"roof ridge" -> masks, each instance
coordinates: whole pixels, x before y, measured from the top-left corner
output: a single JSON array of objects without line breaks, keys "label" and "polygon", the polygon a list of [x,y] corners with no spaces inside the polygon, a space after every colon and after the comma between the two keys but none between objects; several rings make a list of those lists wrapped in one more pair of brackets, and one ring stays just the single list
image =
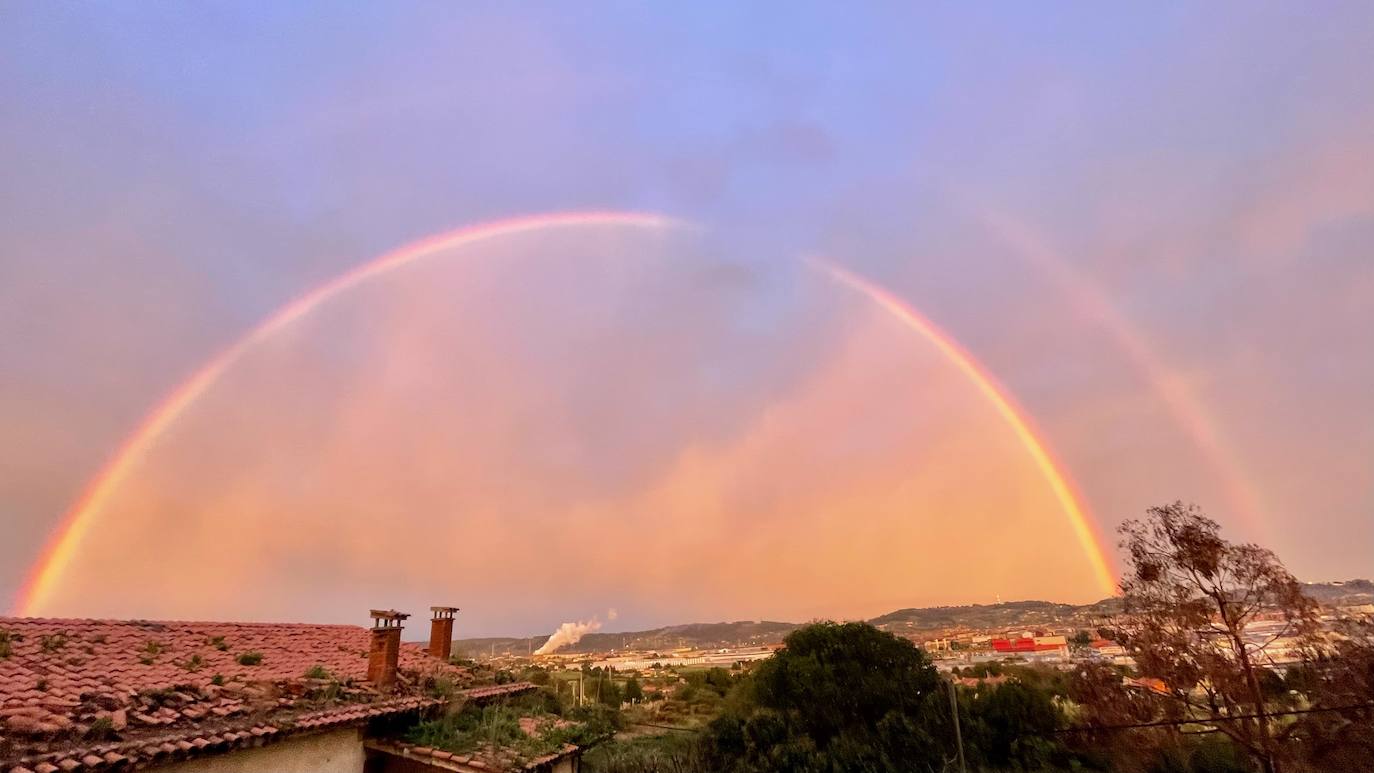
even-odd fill
[{"label": "roof ridge", "polygon": [[223,625],[257,627],[272,627],[293,626],[317,628],[353,628],[366,630],[366,626],[346,623],[322,623],[303,621],[284,622],[270,621],[182,620],[165,620],[142,618],[105,618],[0,616],[0,625],[11,623],[64,624],[108,624],[183,626],[210,625]]}]

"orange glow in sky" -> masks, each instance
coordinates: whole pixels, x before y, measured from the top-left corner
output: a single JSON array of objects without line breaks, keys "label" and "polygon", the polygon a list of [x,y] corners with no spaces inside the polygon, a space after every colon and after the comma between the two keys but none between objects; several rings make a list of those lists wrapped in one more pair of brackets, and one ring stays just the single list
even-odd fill
[{"label": "orange glow in sky", "polygon": [[[27,604],[29,613],[73,614],[91,606],[140,617],[268,616],[306,596],[345,615],[359,596],[392,605],[382,590],[417,602],[456,587],[483,597],[519,591],[555,607],[591,604],[646,609],[669,596],[684,614],[798,618],[828,614],[869,615],[914,600],[975,599],[1013,590],[1057,598],[1095,598],[1110,592],[1110,576],[1075,497],[1029,427],[967,354],[892,296],[829,263],[789,278],[802,312],[770,321],[768,335],[710,323],[713,307],[762,303],[748,268],[704,260],[695,235],[669,236],[656,220],[564,218],[482,239],[437,239],[395,254],[435,258],[331,283],[277,314],[170,400],[90,501]],[[766,357],[778,335],[795,345],[794,363],[767,363],[770,382],[753,394],[713,386],[740,357]],[[542,288],[578,286],[577,301],[524,282],[538,274]],[[621,460],[638,453],[637,463],[606,468],[599,456]]]}]

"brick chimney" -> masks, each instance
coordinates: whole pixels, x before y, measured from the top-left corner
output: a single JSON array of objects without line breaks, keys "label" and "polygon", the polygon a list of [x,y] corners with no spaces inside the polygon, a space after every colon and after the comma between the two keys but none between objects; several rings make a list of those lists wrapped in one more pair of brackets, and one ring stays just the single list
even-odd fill
[{"label": "brick chimney", "polygon": [[380,689],[388,689],[396,682],[402,626],[402,622],[410,615],[392,610],[371,610],[370,614],[373,620],[369,653],[367,679]]},{"label": "brick chimney", "polygon": [[455,607],[432,606],[431,636],[429,643],[428,652],[433,656],[446,661],[451,657],[454,622],[455,613],[460,609]]}]

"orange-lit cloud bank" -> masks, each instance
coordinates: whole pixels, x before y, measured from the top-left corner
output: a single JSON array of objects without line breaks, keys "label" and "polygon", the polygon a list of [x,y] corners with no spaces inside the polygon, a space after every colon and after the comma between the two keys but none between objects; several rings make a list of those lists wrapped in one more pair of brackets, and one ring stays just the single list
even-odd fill
[{"label": "orange-lit cloud bank", "polygon": [[617,607],[630,620],[875,614],[901,604],[1013,597],[1095,598],[1110,591],[1111,578],[1092,526],[1070,484],[1023,413],[967,353],[897,298],[831,264],[777,269],[723,261],[703,236],[659,216],[585,213],[523,218],[455,232],[392,253],[297,299],[196,373],[153,412],[73,509],[22,598],[22,613],[351,619],[365,606],[461,602],[493,627],[539,625],[576,607]]}]

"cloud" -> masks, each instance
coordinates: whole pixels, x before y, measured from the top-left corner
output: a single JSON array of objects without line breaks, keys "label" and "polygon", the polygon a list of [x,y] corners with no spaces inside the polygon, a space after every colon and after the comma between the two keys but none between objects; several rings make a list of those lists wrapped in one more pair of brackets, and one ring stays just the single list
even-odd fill
[{"label": "cloud", "polygon": [[[938,352],[878,310],[808,274],[793,278],[796,295],[783,313],[764,294],[777,286],[682,282],[677,259],[643,253],[644,239],[602,234],[557,241],[565,259],[549,259],[544,240],[504,245],[482,260],[447,262],[378,281],[255,351],[166,436],[94,525],[47,612],[172,618],[299,616],[299,598],[312,598],[311,617],[351,621],[367,603],[413,609],[462,593],[464,610],[507,607],[482,621],[527,626],[562,609],[614,597],[665,622],[703,616],[804,619],[812,616],[876,614],[902,602],[972,600],[1012,587],[1043,598],[1086,598],[1094,585],[1052,493],[1001,418]],[[1043,552],[1068,549],[1052,568],[1041,564]]]}]

